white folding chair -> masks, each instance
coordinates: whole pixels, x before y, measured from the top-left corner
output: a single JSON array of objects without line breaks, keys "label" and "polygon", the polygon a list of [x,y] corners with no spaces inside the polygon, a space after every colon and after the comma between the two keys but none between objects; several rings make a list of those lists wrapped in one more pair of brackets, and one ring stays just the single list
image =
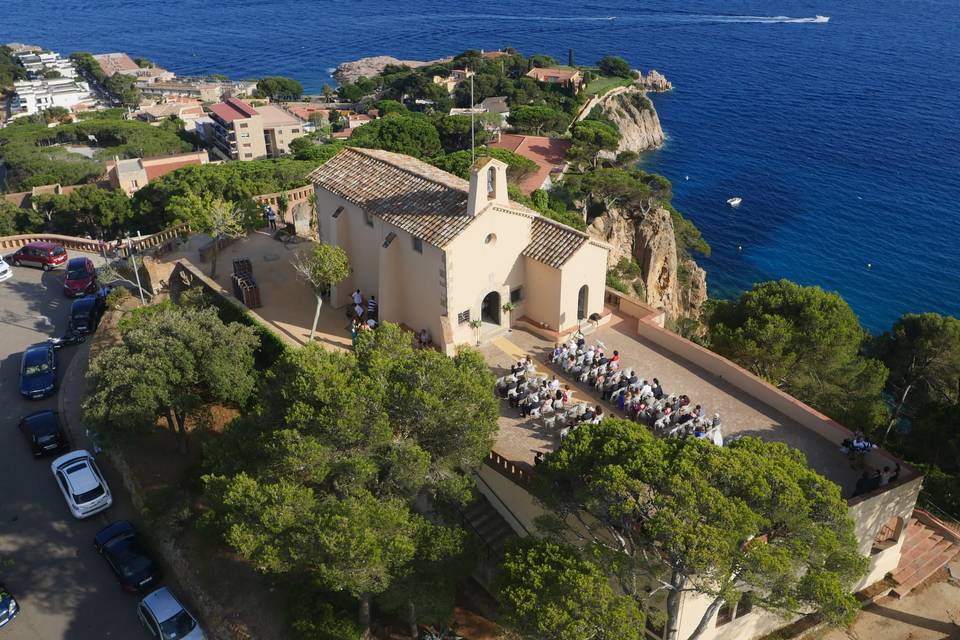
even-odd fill
[{"label": "white folding chair", "polygon": [[543,427],[547,430],[551,430],[555,429],[556,421],[555,417],[543,418]]}]

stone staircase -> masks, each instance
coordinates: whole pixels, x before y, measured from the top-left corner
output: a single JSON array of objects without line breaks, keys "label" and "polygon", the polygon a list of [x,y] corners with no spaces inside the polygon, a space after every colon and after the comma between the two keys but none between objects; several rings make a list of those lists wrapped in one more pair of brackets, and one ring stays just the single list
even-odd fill
[{"label": "stone staircase", "polygon": [[899,598],[906,596],[911,590],[946,565],[960,553],[960,536],[951,535],[952,532],[941,527],[925,524],[915,517],[908,524],[898,566],[891,576],[896,585],[892,593]]},{"label": "stone staircase", "polygon": [[469,526],[477,535],[485,545],[490,556],[498,560],[502,557],[505,544],[508,539],[516,535],[508,523],[490,503],[484,495],[480,494],[462,513],[463,518]]}]

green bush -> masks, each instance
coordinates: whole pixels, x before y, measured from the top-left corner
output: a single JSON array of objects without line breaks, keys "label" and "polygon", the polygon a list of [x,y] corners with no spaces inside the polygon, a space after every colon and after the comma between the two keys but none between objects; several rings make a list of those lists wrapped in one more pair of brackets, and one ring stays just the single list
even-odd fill
[{"label": "green bush", "polygon": [[925,476],[921,493],[918,499],[918,505],[931,509],[935,514],[939,511],[944,511],[950,516],[960,519],[960,476],[948,474],[935,465],[917,464],[916,466]]},{"label": "green bush", "polygon": [[107,296],[106,301],[107,306],[111,309],[118,309],[131,295],[128,289],[122,286],[118,286],[113,288]]},{"label": "green bush", "polygon": [[355,621],[352,612],[357,611],[357,604],[347,596],[326,591],[314,584],[307,583],[294,587],[290,592],[288,606],[289,622],[292,640],[360,640],[363,632]]}]

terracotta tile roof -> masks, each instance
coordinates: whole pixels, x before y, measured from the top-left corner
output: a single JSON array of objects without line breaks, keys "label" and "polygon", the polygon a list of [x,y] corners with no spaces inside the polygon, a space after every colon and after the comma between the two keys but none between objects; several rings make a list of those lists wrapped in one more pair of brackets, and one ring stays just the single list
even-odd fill
[{"label": "terracotta tile roof", "polygon": [[224,122],[229,123],[237,119],[245,119],[257,115],[257,111],[252,106],[241,100],[234,98],[230,98],[223,102],[215,104],[210,107],[211,112],[221,118]]},{"label": "terracotta tile roof", "polygon": [[465,213],[469,184],[465,181],[414,158],[381,150],[347,148],[310,174],[309,178],[313,183],[334,193],[359,206],[364,210],[435,246],[444,247],[474,220]]},{"label": "terracotta tile roof", "polygon": [[[407,156],[374,149],[346,148],[308,176],[312,183],[340,196],[393,225],[442,249],[475,219],[465,214],[469,187],[468,182],[419,160]],[[531,222],[531,239],[521,254],[554,268],[561,268],[579,248],[588,242],[607,249],[607,245],[594,241],[586,234],[548,218],[511,200],[508,206],[494,204],[479,214],[492,210],[528,218]]]},{"label": "terracotta tile roof", "polygon": [[538,215],[532,222],[530,243],[522,250],[522,255],[533,259],[553,268],[560,268],[568,261],[571,256],[589,240],[588,236],[562,224]]},{"label": "terracotta tile roof", "polygon": [[575,77],[579,77],[580,71],[576,69],[544,68],[534,68],[526,73],[526,76],[542,82],[565,82],[569,81]]},{"label": "terracotta tile roof", "polygon": [[498,141],[489,144],[490,147],[509,150],[531,160],[537,164],[538,169],[525,177],[519,182],[518,186],[524,193],[528,194],[542,187],[552,172],[561,170],[566,163],[566,154],[571,145],[570,141],[554,138],[508,134],[502,134]]}]

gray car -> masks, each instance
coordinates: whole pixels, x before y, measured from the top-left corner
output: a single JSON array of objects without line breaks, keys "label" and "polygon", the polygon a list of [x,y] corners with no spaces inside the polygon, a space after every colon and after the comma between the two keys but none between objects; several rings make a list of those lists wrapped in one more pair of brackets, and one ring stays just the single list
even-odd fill
[{"label": "gray car", "polygon": [[204,640],[204,636],[198,622],[181,604],[168,588],[164,587],[154,591],[141,600],[137,610],[138,616],[141,622],[151,633],[153,637],[162,640]]}]

